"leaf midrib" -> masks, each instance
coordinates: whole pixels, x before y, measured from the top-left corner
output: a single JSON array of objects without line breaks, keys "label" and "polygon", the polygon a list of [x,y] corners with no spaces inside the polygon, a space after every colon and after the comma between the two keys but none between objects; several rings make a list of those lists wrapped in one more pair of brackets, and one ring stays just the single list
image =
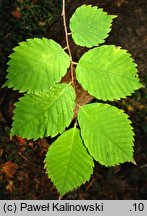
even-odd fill
[{"label": "leaf midrib", "polygon": [[[119,149],[123,152],[129,156],[127,157],[130,157],[127,152],[123,151],[125,150],[120,147],[122,146],[120,146],[116,143],[113,141],[112,140],[105,132],[99,125],[100,132],[101,130],[103,135],[104,133],[104,136],[106,136],[108,140],[112,143],[114,143],[114,145],[116,145],[118,149]],[[90,121],[91,121],[93,125],[94,125],[96,121],[97,120],[93,119],[90,115],[89,116],[83,108],[82,110],[85,114],[89,120]]]},{"label": "leaf midrib", "polygon": [[[48,107],[47,105],[45,110],[43,109],[41,113],[43,113],[42,115],[38,116],[37,114],[37,118],[39,119],[43,118],[41,117],[45,115],[43,114],[46,113],[46,109],[47,111],[49,108],[50,107],[55,103],[66,89],[66,88],[70,86],[65,86],[65,87],[62,91],[56,98]],[[21,128],[24,128],[26,123],[28,123],[28,121],[27,119],[26,121],[22,123]],[[36,119],[34,114],[33,117],[29,119],[29,121],[34,120],[32,119]]]},{"label": "leaf midrib", "polygon": [[[108,71],[103,71],[105,72],[100,71],[97,73],[97,70],[94,69],[93,71],[95,72],[98,74],[97,75],[103,76],[103,75],[108,75],[109,77],[109,79],[111,79],[111,75],[115,77],[114,79],[116,79],[118,76],[119,79],[123,79],[121,78],[128,80],[129,80],[136,83],[136,81],[138,81],[135,76],[133,77],[134,79],[129,78],[131,77],[127,77],[123,75],[119,75],[118,73],[111,72],[110,73],[108,68]],[[92,69],[93,68],[87,69],[89,70],[85,69],[86,67],[82,65],[79,66],[82,68],[84,68],[84,73],[85,71],[89,73],[89,71],[92,71]],[[107,79],[106,76],[104,76],[104,80],[105,79]],[[88,64],[91,65],[91,63]],[[137,71],[136,74],[137,76]]]}]

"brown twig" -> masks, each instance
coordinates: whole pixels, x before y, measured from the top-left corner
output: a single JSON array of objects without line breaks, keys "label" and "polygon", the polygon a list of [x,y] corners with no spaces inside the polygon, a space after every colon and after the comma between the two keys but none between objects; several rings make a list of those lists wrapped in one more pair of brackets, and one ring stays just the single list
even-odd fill
[{"label": "brown twig", "polygon": [[87,192],[89,189],[93,184],[95,180],[96,179],[92,179],[92,180],[88,185],[85,192]]},{"label": "brown twig", "polygon": [[68,33],[67,28],[66,20],[65,5],[65,0],[62,0],[62,12],[63,22],[65,34],[66,43],[68,52],[70,57],[71,65],[70,64],[71,74],[71,78],[73,86],[74,86],[74,64],[71,51],[69,43],[69,39],[68,36],[72,34],[70,33]]},{"label": "brown twig", "polygon": [[28,159],[23,155],[22,156],[21,152],[17,151],[20,156],[26,161],[30,164],[34,166],[35,167],[37,167],[37,165],[36,165]]}]

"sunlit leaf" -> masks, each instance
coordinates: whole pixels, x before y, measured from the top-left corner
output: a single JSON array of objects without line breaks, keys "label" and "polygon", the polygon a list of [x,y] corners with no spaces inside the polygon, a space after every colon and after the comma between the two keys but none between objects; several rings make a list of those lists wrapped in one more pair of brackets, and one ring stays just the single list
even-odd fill
[{"label": "sunlit leaf", "polygon": [[134,133],[133,133],[130,120],[128,120],[128,115],[121,110],[113,106],[107,104],[97,103],[93,103],[81,107],[78,114],[78,119],[81,130],[81,134],[85,145],[88,149],[89,153],[94,157],[94,159],[103,165],[108,166],[112,166],[117,165],[121,163],[133,161],[133,149]]},{"label": "sunlit leaf", "polygon": [[27,41],[19,43],[19,46],[14,48],[14,53],[11,54],[10,57],[11,58],[8,63],[8,69],[7,80],[4,86],[8,86],[9,88],[13,88],[14,90],[18,90],[21,92],[29,91],[32,92],[37,92],[43,90],[47,90],[61,80],[61,77],[65,75],[70,64],[70,60],[69,56],[65,53],[60,45],[54,41],[50,39],[43,38],[43,39],[36,38],[32,39],[27,39]]},{"label": "sunlit leaf", "polygon": [[88,47],[97,46],[102,43],[104,43],[105,39],[108,37],[108,33],[110,32],[113,19],[117,16],[111,15],[109,15],[105,12],[104,12],[102,8],[98,8],[97,6],[85,5],[80,6],[82,7],[77,8],[75,12],[72,16],[70,20],[70,28],[72,33],[72,37],[74,41],[77,45],[84,46]]},{"label": "sunlit leaf", "polygon": [[19,136],[23,138],[32,139],[37,140],[35,139],[41,138],[45,136],[50,136],[54,137],[59,133],[63,132],[64,130],[70,123],[74,114],[73,112],[75,104],[75,94],[74,90],[72,86],[68,84],[57,84],[48,91],[34,94],[27,94],[23,97],[19,99],[21,100],[15,104],[16,107],[14,111],[12,130],[11,128],[11,134]]},{"label": "sunlit leaf", "polygon": [[71,128],[70,130],[66,131],[62,134],[59,136],[57,140],[53,142],[47,153],[45,161],[45,165],[48,175],[51,179],[61,195],[63,195],[68,192],[76,188],[90,179],[90,177],[93,171],[93,167],[94,165],[92,157],[89,155],[85,147],[82,142],[79,131],[77,128]]},{"label": "sunlit leaf", "polygon": [[136,65],[130,55],[127,51],[123,49],[117,48],[113,45],[105,45],[100,47],[92,49],[83,55],[79,61],[76,70],[76,75],[79,82],[86,91],[90,94],[98,99],[105,100],[111,100],[123,98],[132,94],[136,90],[143,86],[139,81],[137,72]]}]

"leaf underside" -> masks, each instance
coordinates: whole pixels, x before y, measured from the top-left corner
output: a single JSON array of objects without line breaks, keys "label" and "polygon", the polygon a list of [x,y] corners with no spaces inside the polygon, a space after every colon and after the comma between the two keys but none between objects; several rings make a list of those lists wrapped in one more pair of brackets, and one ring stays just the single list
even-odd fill
[{"label": "leaf underside", "polygon": [[133,161],[133,149],[134,133],[133,133],[130,120],[128,120],[128,116],[121,110],[113,106],[107,104],[97,103],[93,103],[84,106],[80,108],[78,115],[78,120],[81,130],[81,134],[84,141],[85,146],[87,147],[89,152],[93,158],[101,164],[106,166],[110,166],[119,165],[120,163],[129,162]]},{"label": "leaf underside", "polygon": [[81,7],[77,8],[77,9],[73,15],[70,20],[70,29],[72,33],[72,37],[74,41],[77,45],[84,46],[88,47],[97,46],[102,43],[104,43],[105,39],[108,37],[108,33],[110,32],[113,19],[117,16],[111,15],[109,15],[100,8],[100,10],[98,7],[89,5],[82,5]]},{"label": "leaf underside", "polygon": [[21,100],[15,104],[16,107],[14,111],[13,122],[11,131],[11,135],[17,135],[23,138],[32,139],[37,140],[35,139],[41,138],[49,136],[53,137],[57,135],[58,133],[62,133],[64,130],[70,123],[74,114],[73,112],[75,104],[75,92],[72,86],[68,84],[57,84],[46,92],[42,92],[34,94],[27,94],[23,97],[19,99]]},{"label": "leaf underside", "polygon": [[139,81],[137,72],[136,65],[130,55],[127,51],[118,47],[117,48],[113,45],[103,45],[103,46],[95,48],[89,51],[82,56],[76,68],[76,76],[78,81],[82,86],[90,94],[98,99],[106,101],[107,100],[111,101],[115,99],[119,100],[121,98],[125,98],[130,95],[136,90],[143,86]]},{"label": "leaf underside", "polygon": [[14,90],[18,90],[21,92],[29,91],[31,92],[35,92],[43,90],[47,90],[61,80],[62,76],[65,75],[70,64],[70,60],[69,56],[65,53],[60,45],[54,41],[50,39],[42,38],[44,39],[37,38],[32,39],[27,39],[27,41],[19,43],[19,46],[14,48],[14,53],[11,54],[10,57],[11,58],[8,63],[8,68],[7,80],[4,86],[8,86],[9,88],[13,88]]},{"label": "leaf underside", "polygon": [[59,192],[62,196],[66,193],[76,188],[90,179],[91,173],[92,175],[94,165],[92,157],[88,154],[86,149],[82,142],[79,131],[77,128],[72,128],[59,136],[56,141],[53,142],[47,153],[45,161],[45,167],[47,171],[49,177],[57,188]]}]

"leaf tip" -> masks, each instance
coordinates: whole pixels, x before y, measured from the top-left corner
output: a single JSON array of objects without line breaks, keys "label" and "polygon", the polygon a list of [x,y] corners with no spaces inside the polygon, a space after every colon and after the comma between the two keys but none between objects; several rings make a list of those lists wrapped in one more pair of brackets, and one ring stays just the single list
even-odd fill
[{"label": "leaf tip", "polygon": [[136,161],[133,159],[132,164],[137,165]]},{"label": "leaf tip", "polygon": [[117,18],[119,16],[117,15],[110,15],[112,18],[113,19]]}]

